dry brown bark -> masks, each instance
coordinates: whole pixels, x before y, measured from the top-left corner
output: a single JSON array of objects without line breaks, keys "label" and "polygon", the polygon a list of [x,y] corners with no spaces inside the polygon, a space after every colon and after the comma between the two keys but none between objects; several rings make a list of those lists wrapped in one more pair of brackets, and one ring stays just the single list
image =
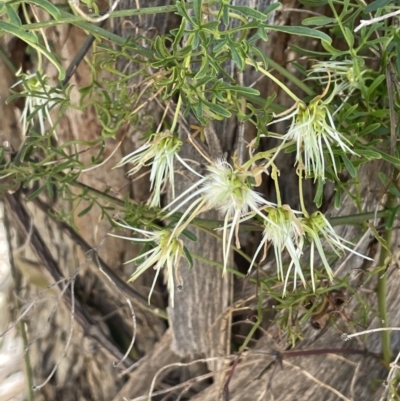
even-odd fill
[{"label": "dry brown bark", "polygon": [[[220,357],[197,365],[172,367],[160,373],[158,383],[168,377],[175,385],[210,371],[214,372],[214,382],[196,383],[193,392],[186,392],[187,399],[200,400],[228,399],[221,391],[232,365],[232,358],[226,358],[230,353],[230,324],[232,304],[240,307],[248,297],[249,316],[256,308],[256,290],[239,281],[234,282],[233,277],[222,278],[220,270],[196,260],[192,271],[183,263],[180,270],[184,283],[183,291],[175,293],[175,309],[169,309],[169,323],[144,306],[153,275],[144,275],[129,289],[125,283],[134,269],[133,264],[122,266],[123,262],[136,256],[139,249],[128,242],[110,238],[100,247],[99,254],[103,259],[102,266],[109,271],[118,287],[133,303],[138,326],[134,351],[117,369],[111,363],[121,358],[127,348],[133,331],[132,320],[125,299],[102,273],[97,262],[84,255],[90,248],[98,245],[111,227],[107,222],[101,221],[95,209],[76,222],[80,235],[86,242],[48,216],[48,205],[24,201],[24,193],[7,194],[5,201],[18,268],[27,260],[37,267],[43,276],[40,289],[24,277],[19,295],[25,304],[36,297],[48,284],[73,274],[78,267],[83,266],[75,280],[74,334],[63,358],[64,348],[71,331],[71,291],[67,289],[51,319],[55,296],[59,295],[63,287],[55,288],[27,317],[30,340],[36,340],[30,348],[35,384],[41,384],[59,362],[55,375],[36,395],[38,400],[72,400],[120,401],[148,394],[154,376],[162,367],[177,363],[189,363],[204,357]],[[279,342],[278,329],[266,314],[263,334],[251,352],[240,357],[229,386],[230,400],[311,400],[378,400],[383,388],[378,384],[373,388],[373,379],[384,379],[386,371],[377,359],[369,355],[347,354],[340,355],[332,354],[290,356],[283,354],[284,342]],[[149,128],[145,125],[139,127],[123,126],[116,139],[107,141],[105,156],[109,155],[121,139],[123,144],[104,167],[80,175],[81,182],[101,192],[112,182],[112,195],[122,200],[126,193],[136,200],[145,200],[148,194],[146,180],[129,182],[122,169],[111,169],[122,157],[140,144],[140,136]],[[366,342],[354,340],[344,344],[339,333],[352,331],[351,318],[356,301],[348,292],[343,292],[346,302],[345,314],[334,315],[335,326],[324,326],[325,316],[318,317],[321,329],[317,330],[308,323],[303,327],[305,340],[297,344],[298,349],[344,348],[380,352],[379,334],[369,336]],[[61,141],[76,139],[92,140],[101,134],[92,109],[84,113],[69,110],[57,133]],[[77,52],[86,34],[74,26],[49,29],[48,34],[67,65]],[[297,45],[318,46],[305,38],[295,38],[271,32],[269,42],[260,45],[268,56],[285,66],[294,57],[288,45],[296,40]],[[160,34],[177,22],[160,15],[147,17],[132,24],[114,22],[110,28],[126,37],[155,27]],[[364,210],[374,211],[381,203],[375,197],[379,187],[377,173],[386,167],[381,162],[363,168],[360,177],[363,187]],[[221,244],[198,230],[193,230],[199,241],[190,244],[189,250],[221,263]],[[291,160],[280,160],[284,201],[296,206],[297,192]],[[2,138],[18,148],[16,111],[2,103],[5,116],[1,122]],[[372,268],[351,257],[341,271],[342,275],[351,272],[353,285],[362,294],[374,289],[375,282],[370,280],[368,289],[359,287],[362,278],[358,272]],[[391,322],[398,322],[398,273],[392,268],[387,271],[389,284],[388,301]],[[227,133],[222,139],[222,151],[231,155],[236,146],[237,134],[236,122],[232,120],[216,127],[217,132]],[[305,15],[301,13],[278,12],[275,23],[298,26]],[[90,72],[84,62],[78,68],[71,81],[78,88],[87,85]],[[1,102],[5,99],[13,78],[5,66],[1,65],[0,82]],[[291,105],[285,95],[271,84],[261,81],[258,86],[265,96],[277,91],[279,103]],[[346,215],[355,211],[351,199],[345,199],[339,211],[327,206],[332,215]],[[359,250],[374,256],[378,249],[368,237]],[[190,185],[190,178],[177,175],[177,194]],[[141,358],[138,367],[124,376],[120,377],[121,369],[134,363],[132,358]],[[162,110],[152,101],[144,113],[153,113],[158,119]],[[192,147],[186,143],[181,153],[185,157],[196,158]],[[357,233],[345,226],[339,234],[351,240]],[[16,45],[11,39],[2,37],[2,44],[12,52]],[[282,1],[284,9],[300,7],[297,1]],[[155,297],[157,305],[165,306],[165,299],[157,289]],[[141,6],[166,5],[163,1],[152,0]],[[399,335],[392,334],[393,348],[399,348]],[[396,235],[392,249],[397,250],[400,244]],[[369,326],[377,327],[377,319],[372,317]],[[136,8],[136,2],[130,0],[125,6]],[[252,83],[254,76],[244,76],[245,82]],[[375,294],[371,291],[369,302],[375,304]],[[245,135],[250,139],[253,134],[248,126]],[[218,214],[208,214],[205,218],[218,219]],[[69,207],[55,202],[52,208]],[[180,389],[168,398],[177,399]],[[311,185],[308,197],[312,199]],[[315,377],[318,383],[304,372]],[[186,140],[183,130],[180,135]],[[252,240],[243,240],[248,245]]]}]

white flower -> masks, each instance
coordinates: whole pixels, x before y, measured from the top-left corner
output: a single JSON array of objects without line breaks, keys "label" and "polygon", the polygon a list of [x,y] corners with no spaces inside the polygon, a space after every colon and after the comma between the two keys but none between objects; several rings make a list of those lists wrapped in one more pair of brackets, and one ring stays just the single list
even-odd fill
[{"label": "white flower", "polygon": [[133,231],[144,236],[146,238],[134,238],[121,236],[113,234],[108,234],[118,238],[126,239],[138,243],[148,243],[151,249],[129,261],[124,264],[144,259],[130,278],[129,282],[134,281],[151,266],[157,271],[148,297],[149,302],[157,280],[161,268],[165,268],[164,273],[171,301],[171,306],[174,307],[174,291],[175,289],[174,278],[179,282],[178,288],[182,288],[182,281],[178,272],[180,259],[184,251],[184,246],[182,241],[168,229],[152,232],[133,227],[119,222],[114,222],[120,226]]},{"label": "white flower", "polygon": [[[65,96],[60,91],[55,88],[53,88],[47,84],[48,78],[46,75],[42,75],[39,71],[29,75],[22,73],[20,69],[15,75],[22,78],[11,87],[12,88],[18,85],[23,85],[23,90],[18,94],[25,97],[25,105],[21,116],[23,135],[27,135],[27,129],[30,119],[36,116],[38,120],[40,128],[40,132],[43,136],[45,133],[45,119],[49,121],[51,128],[53,128],[53,122],[49,112],[60,100],[64,100]],[[54,130],[55,137],[57,138],[56,132]]]},{"label": "white flower", "polygon": [[320,236],[327,242],[336,255],[341,256],[345,251],[349,251],[352,253],[365,259],[372,260],[372,259],[357,252],[345,245],[345,243],[352,244],[338,235],[337,235],[329,222],[321,212],[317,211],[307,218],[300,219],[301,226],[311,242],[310,261],[310,266],[313,290],[315,291],[314,272],[314,253],[316,248],[320,256],[324,266],[331,281],[333,278],[333,273],[325,254]]},{"label": "white flower", "polygon": [[[299,221],[294,212],[287,204],[276,208],[270,207],[265,210],[268,214],[268,220],[264,220],[264,228],[263,237],[254,255],[249,271],[250,272],[261,249],[264,247],[265,251],[262,260],[266,257],[266,247],[269,241],[273,245],[276,261],[278,279],[285,280],[283,292],[283,296],[285,296],[288,279],[293,266],[295,267],[294,276],[294,288],[296,288],[296,277],[299,276],[305,286],[306,284],[300,264],[300,260],[304,243],[304,232]],[[282,255],[285,249],[289,253],[291,260],[285,276],[283,270]]]},{"label": "white flower", "polygon": [[167,208],[171,207],[175,203],[183,197],[183,200],[169,212],[167,216],[172,215],[175,211],[195,198],[195,199],[187,209],[175,227],[182,229],[188,225],[191,220],[201,213],[207,210],[214,209],[218,210],[224,218],[223,233],[223,255],[224,265],[223,274],[225,274],[229,255],[229,248],[235,233],[236,245],[240,249],[240,244],[238,236],[240,220],[243,216],[250,214],[253,215],[257,214],[264,219],[268,218],[259,211],[260,207],[273,206],[273,203],[267,201],[252,189],[256,178],[253,172],[234,169],[229,163],[222,159],[217,159],[213,165],[207,167],[209,174],[204,177],[188,189],[170,204]]},{"label": "white flower", "polygon": [[337,171],[332,146],[338,146],[345,152],[354,153],[349,147],[349,142],[336,128],[331,114],[327,105],[328,105],[331,99],[324,101],[318,95],[308,106],[301,102],[298,103],[294,111],[288,115],[280,119],[274,121],[274,123],[292,118],[292,122],[287,134],[283,137],[284,141],[292,140],[296,142],[297,146],[296,162],[305,170],[307,176],[314,174],[315,181],[318,177],[325,178],[325,168],[324,145],[329,153],[335,174],[337,175]]},{"label": "white flower", "polygon": [[355,89],[359,89],[364,76],[368,70],[359,65],[358,59],[353,60],[335,61],[332,60],[328,61],[320,61],[313,65],[308,79],[317,80],[323,85],[327,85],[331,82],[335,84],[336,90],[335,88],[336,94],[350,89],[349,94],[351,94]]},{"label": "white flower", "polygon": [[174,196],[174,158],[177,158],[186,168],[191,169],[179,156],[178,153],[182,145],[182,141],[168,131],[151,135],[148,141],[138,149],[126,156],[118,163],[116,167],[120,167],[128,163],[133,165],[132,169],[127,172],[130,175],[137,173],[142,167],[151,165],[150,181],[151,185],[150,190],[154,190],[150,200],[150,207],[156,207],[160,206],[160,196],[166,184],[165,178],[167,177],[171,186],[173,198]]}]

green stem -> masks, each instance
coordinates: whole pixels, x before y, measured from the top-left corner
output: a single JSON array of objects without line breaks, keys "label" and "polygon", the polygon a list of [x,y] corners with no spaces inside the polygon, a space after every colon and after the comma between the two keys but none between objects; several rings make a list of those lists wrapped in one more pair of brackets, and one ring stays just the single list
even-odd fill
[{"label": "green stem", "polygon": [[245,340],[239,350],[239,355],[246,349],[249,342],[252,339],[255,332],[261,324],[263,315],[262,310],[262,288],[258,286],[258,301],[257,316],[257,320],[251,329]]},{"label": "green stem", "polygon": [[279,184],[278,173],[278,169],[274,166],[272,167],[271,178],[273,179],[275,186],[277,202],[277,206],[280,207],[282,206],[282,202],[281,197]]},{"label": "green stem", "polygon": [[[376,218],[385,218],[392,212],[388,209],[385,210],[383,210],[376,212],[372,212],[362,213],[354,215],[347,215],[334,217],[329,219],[329,221],[332,226],[347,225],[352,225],[365,223],[366,221],[375,219]],[[400,211],[398,211],[397,215],[400,214]]]},{"label": "green stem", "polygon": [[[78,25],[82,23],[85,23],[93,27],[96,26],[79,16],[76,16],[61,9],[59,9],[62,17],[57,20],[52,20],[29,24],[23,25],[22,28],[28,30],[38,30],[38,29],[50,27],[62,24],[71,24]],[[128,17],[147,15],[150,15],[175,12],[177,11],[177,5],[166,5],[168,6],[150,7],[135,9],[128,9],[115,11],[110,14],[109,18]],[[220,2],[218,1],[211,1],[205,2],[208,6]],[[193,7],[193,3],[186,3],[185,6],[188,10]],[[89,15],[87,16],[95,18],[99,16],[95,14]],[[127,40],[121,38],[124,42]]]},{"label": "green stem", "polygon": [[134,42],[113,33],[96,25],[91,23],[84,20],[80,17],[77,17],[61,9],[60,12],[62,17],[58,20],[53,20],[30,24],[25,24],[20,27],[28,31],[34,31],[39,29],[58,25],[62,23],[74,25],[90,33],[97,38],[101,38],[107,40],[116,44],[120,46],[124,46],[129,42],[131,45],[134,44],[136,52],[141,55],[147,57],[151,57],[153,53],[152,51],[141,46]]},{"label": "green stem", "polygon": [[311,96],[315,96],[316,95],[312,88],[310,87],[304,82],[299,79],[294,75],[277,63],[273,60],[267,57],[265,57],[266,61],[267,61],[268,65],[274,69],[297,86],[298,88],[302,90],[307,94]]},{"label": "green stem", "polygon": [[172,124],[170,129],[171,133],[174,133],[174,131],[178,123],[179,119],[179,115],[182,103],[182,97],[180,94],[178,100],[176,107]]},{"label": "green stem", "polygon": [[299,181],[299,198],[302,212],[305,217],[309,217],[309,215],[306,209],[304,201],[303,187],[302,184],[302,175],[303,171],[301,170],[298,171]]},{"label": "green stem", "polygon": [[271,165],[281,150],[285,149],[291,146],[295,143],[294,141],[291,141],[287,142],[283,142],[278,146],[263,152],[259,152],[256,154],[250,159],[245,163],[241,166],[246,170],[253,164],[257,161],[263,159],[267,160],[268,162],[264,167],[266,168]]},{"label": "green stem", "polygon": [[[22,28],[28,30],[37,30],[62,24],[72,24],[77,25],[84,22],[94,27],[92,23],[88,22],[83,18],[72,14],[60,9],[61,15],[62,17],[57,20],[51,20],[34,23],[30,24],[22,25]],[[151,7],[140,9],[134,9],[114,11],[114,12],[110,14],[110,18],[125,17],[139,16],[143,15],[173,12],[177,11],[177,7],[172,5],[168,6],[156,7]],[[87,16],[95,18],[98,16],[94,14]]]},{"label": "green stem", "polygon": [[258,64],[258,65],[253,62],[253,60],[247,59],[246,64],[253,66],[256,70],[262,72],[263,74],[269,78],[274,82],[288,95],[297,103],[302,103],[302,101],[284,84],[278,79],[275,77],[269,72],[263,68]]},{"label": "green stem", "polygon": [[[387,271],[386,269],[378,275],[377,293],[378,299],[378,308],[380,324],[382,328],[389,328],[389,321],[387,311]],[[381,247],[379,259],[379,267],[386,266],[390,263],[391,257],[390,246],[392,241],[393,229],[388,229],[382,236],[386,243],[387,247]],[[384,363],[388,366],[390,364],[392,357],[390,335],[390,330],[386,330],[381,333],[382,350]],[[396,198],[389,194],[386,205],[389,209],[396,206]]]},{"label": "green stem", "polygon": [[[123,207],[126,205],[125,201],[111,196],[106,193],[97,190],[77,181],[73,181],[69,183],[75,187],[81,189],[81,190],[89,192],[94,195],[98,198],[102,199],[108,202],[117,206]],[[65,175],[61,173],[59,173],[54,177],[57,179],[61,180],[65,180]],[[135,203],[132,199],[130,202]]]}]

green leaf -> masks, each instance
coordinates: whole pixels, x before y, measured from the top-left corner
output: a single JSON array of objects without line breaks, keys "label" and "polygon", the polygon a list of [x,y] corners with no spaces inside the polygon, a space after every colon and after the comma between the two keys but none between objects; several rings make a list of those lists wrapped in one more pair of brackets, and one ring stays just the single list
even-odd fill
[{"label": "green leaf", "polygon": [[385,173],[381,172],[379,172],[378,175],[378,177],[384,185],[386,185],[388,181],[388,179]]},{"label": "green leaf", "polygon": [[329,43],[325,41],[321,41],[323,42],[321,43],[325,50],[329,52],[333,57],[334,58],[336,58],[340,56],[346,55],[350,52],[346,51],[343,51],[336,49]]},{"label": "green leaf", "polygon": [[28,196],[27,195],[27,200],[29,201],[34,199],[38,196],[39,196],[41,192],[45,189],[46,189],[46,185],[44,185],[40,187]]},{"label": "green leaf", "polygon": [[235,63],[240,71],[243,71],[245,67],[245,60],[241,57],[239,53],[236,49],[233,43],[231,43],[230,46],[231,54],[233,62]]},{"label": "green leaf", "polygon": [[380,123],[373,123],[375,124],[370,124],[366,127],[362,129],[359,135],[366,135],[378,129],[381,125]]},{"label": "green leaf", "polygon": [[40,7],[52,16],[55,20],[59,20],[61,17],[61,13],[59,9],[50,2],[49,1],[41,0],[29,0],[29,3],[34,4]]},{"label": "green leaf", "polygon": [[390,163],[394,164],[396,167],[400,168],[400,159],[397,158],[386,153],[379,149],[376,149],[376,150],[382,157],[382,158]]},{"label": "green leaf", "polygon": [[267,20],[268,16],[265,14],[257,10],[250,7],[244,6],[237,6],[229,5],[227,6],[231,9],[239,12],[248,18],[252,18],[256,20],[263,21]]},{"label": "green leaf", "polygon": [[358,155],[363,156],[371,160],[377,159],[381,159],[382,157],[379,153],[371,149],[355,149],[355,151]]},{"label": "green leaf", "polygon": [[200,23],[202,19],[202,0],[193,0],[192,3],[194,14],[197,19],[198,22]]},{"label": "green leaf", "polygon": [[342,202],[342,190],[340,186],[336,186],[338,187],[335,187],[334,207],[337,209],[341,206]]},{"label": "green leaf", "polygon": [[164,43],[161,37],[159,36],[158,35],[154,42],[154,47],[158,54],[161,58],[169,58],[170,56],[170,54],[166,48],[165,49]]},{"label": "green leaf", "polygon": [[55,185],[51,182],[51,179],[50,179],[46,182],[47,192],[48,190],[48,195],[50,199],[54,199],[54,189]]},{"label": "green leaf", "polygon": [[375,11],[379,9],[380,8],[382,8],[389,4],[392,0],[378,0],[374,1],[365,7],[363,11],[363,13],[367,14]]},{"label": "green leaf", "polygon": [[384,74],[382,74],[375,78],[373,82],[369,85],[367,92],[368,97],[370,97],[378,86],[386,79]]},{"label": "green leaf", "polygon": [[[202,56],[202,62],[199,70],[195,76],[194,75],[194,79],[198,80],[202,79],[208,74],[210,74],[210,69],[208,68],[209,64],[208,60],[208,56],[206,55],[207,56]],[[205,54],[207,54],[206,52]]]},{"label": "green leaf", "polygon": [[314,202],[318,209],[319,208],[320,208],[322,204],[323,196],[324,181],[323,180],[320,176],[319,178],[318,176],[316,193],[314,198]]},{"label": "green leaf", "polygon": [[205,105],[210,108],[213,112],[222,117],[229,118],[231,117],[231,114],[226,108],[214,103],[206,102]]},{"label": "green leaf", "polygon": [[212,33],[217,29],[220,24],[220,21],[211,21],[201,26],[201,28],[203,31],[207,31],[211,33]]},{"label": "green leaf", "polygon": [[395,197],[400,198],[400,191],[397,187],[396,185],[392,184],[389,185],[389,190]]},{"label": "green leaf", "polygon": [[191,25],[195,25],[195,23],[187,11],[185,5],[185,1],[177,1],[176,4],[177,10],[177,14],[180,15],[190,22],[193,24]]},{"label": "green leaf", "polygon": [[223,7],[222,12],[222,20],[225,26],[227,27],[229,24],[229,7],[225,4],[221,7]]},{"label": "green leaf", "polygon": [[94,202],[91,202],[89,205],[78,214],[78,217],[81,217],[88,213],[92,208],[94,204]]},{"label": "green leaf", "polygon": [[388,230],[392,229],[396,218],[396,216],[400,207],[400,205],[399,205],[394,208],[389,210],[387,216],[385,220],[385,229]]},{"label": "green leaf", "polygon": [[353,115],[355,110],[358,109],[359,105],[357,103],[349,107],[346,107],[346,109],[340,113],[340,120],[343,122],[347,122],[351,115]]},{"label": "green leaf", "polygon": [[345,166],[352,178],[356,178],[357,174],[357,170],[356,170],[351,162],[345,154],[341,154],[341,157],[345,165]]},{"label": "green leaf", "polygon": [[[253,36],[258,36],[258,38],[259,38],[266,42],[267,40],[268,42],[268,36],[264,27],[260,27],[257,31],[257,34]],[[254,41],[252,40],[248,39],[250,40],[248,41]]]},{"label": "green leaf", "polygon": [[185,254],[185,256],[189,264],[189,269],[192,269],[193,267],[193,259],[189,251],[186,247],[185,245],[183,248],[183,250]]},{"label": "green leaf", "polygon": [[197,242],[198,240],[197,236],[192,232],[186,229],[182,231],[182,234],[186,236],[189,239],[194,242]]},{"label": "green leaf", "polygon": [[265,25],[265,28],[275,31],[296,35],[310,37],[321,40],[329,44],[332,42],[332,38],[326,34],[317,30],[309,28],[298,26],[289,26],[269,25]]},{"label": "green leaf", "polygon": [[175,34],[175,38],[173,42],[173,46],[174,52],[177,52],[181,43],[182,38],[183,38],[186,27],[185,20],[184,22],[183,18],[180,26],[178,30],[176,30]]},{"label": "green leaf", "polygon": [[314,50],[304,49],[291,43],[290,48],[291,49],[300,55],[310,56],[315,57],[324,57],[329,56],[329,53],[325,52],[313,51]]},{"label": "green leaf", "polygon": [[[45,47],[41,45],[36,42],[28,42],[30,41],[26,42],[37,51],[43,54],[53,65],[58,71],[59,75],[59,80],[63,80],[65,77],[65,71],[54,55],[54,54],[48,51]],[[0,23],[0,27],[1,29],[1,25]]]},{"label": "green leaf", "polygon": [[348,43],[349,48],[352,49],[354,45],[354,36],[352,32],[348,27],[344,27],[344,34],[346,39]]},{"label": "green leaf", "polygon": [[15,10],[10,4],[6,4],[5,6],[7,11],[7,14],[11,23],[19,27],[22,25],[21,21],[18,15]]},{"label": "green leaf", "polygon": [[336,19],[328,17],[322,16],[316,16],[318,17],[313,17],[304,19],[302,22],[303,25],[308,26],[313,25],[320,26],[324,26],[336,22]]},{"label": "green leaf", "polygon": [[224,85],[223,89],[228,89],[239,94],[248,95],[259,96],[260,94],[260,92],[256,89],[248,87],[238,86],[233,86],[226,84],[228,85]]},{"label": "green leaf", "polygon": [[391,252],[388,246],[387,242],[379,233],[373,223],[369,223],[368,226],[375,239],[380,243],[382,247],[386,249],[389,253],[390,256]]},{"label": "green leaf", "polygon": [[0,30],[2,30],[15,36],[19,38],[25,42],[31,45],[37,43],[38,43],[38,39],[36,35],[32,33],[26,31],[14,25],[4,21],[0,21]]},{"label": "green leaf", "polygon": [[262,12],[266,15],[268,15],[274,11],[282,6],[282,4],[278,2],[276,2],[271,4]]}]

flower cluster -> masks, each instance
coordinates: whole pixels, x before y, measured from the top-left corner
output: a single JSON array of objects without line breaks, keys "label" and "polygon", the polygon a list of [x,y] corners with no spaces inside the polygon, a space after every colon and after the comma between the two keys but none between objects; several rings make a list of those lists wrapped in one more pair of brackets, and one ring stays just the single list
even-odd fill
[{"label": "flower cluster", "polygon": [[[21,118],[23,135],[26,135],[28,131],[28,125],[33,117],[37,117],[38,123],[40,128],[40,132],[43,136],[46,132],[45,127],[45,121],[48,120],[52,129],[54,125],[50,115],[50,110],[61,100],[65,100],[65,96],[56,88],[51,87],[48,83],[48,77],[47,77],[39,72],[27,75],[19,70],[16,74],[16,76],[22,78],[11,87],[12,88],[22,84],[23,90],[18,95],[26,98],[25,102],[25,106],[22,112]],[[57,139],[55,131],[54,132]]]},{"label": "flower cluster", "polygon": [[[264,228],[263,237],[255,253],[250,266],[249,271],[250,272],[261,249],[265,248],[263,259],[265,259],[266,253],[266,245],[272,244],[274,251],[277,267],[277,271],[278,279],[285,280],[283,294],[285,296],[288,279],[293,266],[295,267],[294,280],[294,285],[296,288],[296,278],[298,274],[304,285],[306,284],[300,263],[300,258],[303,252],[304,238],[304,231],[296,214],[300,213],[293,211],[287,204],[280,207],[270,207],[266,209],[269,219],[264,221]],[[290,254],[291,261],[285,276],[283,270],[282,255],[285,249]]]},{"label": "flower cluster", "polygon": [[[223,159],[218,159],[208,167],[208,174],[204,176],[173,201],[166,208],[166,218],[172,216],[178,209],[189,204],[174,227],[153,232],[135,228],[123,223],[116,223],[121,227],[134,231],[146,237],[142,239],[118,236],[132,241],[152,244],[152,249],[134,258],[133,262],[144,260],[129,280],[134,280],[152,265],[157,272],[155,281],[161,269],[165,266],[165,275],[171,297],[171,304],[174,305],[174,279],[180,281],[178,270],[180,258],[184,252],[184,245],[179,236],[194,218],[204,211],[215,209],[219,211],[223,218],[223,274],[226,272],[229,256],[230,245],[235,237],[236,247],[240,247],[238,235],[240,222],[258,216],[264,224],[263,237],[254,255],[249,271],[251,270],[260,251],[268,245],[273,245],[277,266],[278,279],[284,281],[283,295],[286,294],[288,282],[294,269],[293,281],[295,290],[298,277],[306,287],[301,261],[304,245],[308,240],[311,245],[310,268],[312,287],[315,292],[314,263],[316,249],[329,276],[333,278],[332,270],[326,257],[321,238],[323,238],[339,257],[347,250],[359,256],[369,259],[348,247],[343,239],[337,235],[325,216],[320,211],[304,218],[301,213],[293,210],[288,205],[278,206],[260,196],[254,189],[260,169],[248,171],[240,167],[235,168]],[[285,250],[290,255],[290,264],[284,273],[282,255]],[[150,292],[150,297],[154,287],[155,280]]]},{"label": "flower cluster", "polygon": [[327,219],[321,212],[317,211],[309,217],[301,219],[301,225],[311,244],[310,261],[310,267],[313,289],[315,292],[314,271],[314,258],[315,248],[316,248],[327,273],[331,280],[333,279],[333,273],[325,254],[325,253],[321,239],[321,236],[331,248],[337,256],[342,256],[346,250],[367,260],[373,260],[370,258],[357,252],[346,245],[345,243],[352,244],[348,241],[347,241],[336,234],[332,226]]},{"label": "flower cluster", "polygon": [[138,172],[142,167],[151,165],[150,181],[151,185],[149,189],[153,191],[150,201],[150,207],[156,207],[160,206],[160,198],[167,182],[166,178],[167,176],[174,196],[174,160],[176,159],[187,167],[186,163],[179,157],[178,153],[182,145],[182,141],[167,130],[167,131],[151,135],[147,142],[138,149],[124,157],[115,167],[120,167],[130,163],[133,167],[128,171],[128,175],[132,175]]},{"label": "flower cluster", "polygon": [[[353,250],[344,243],[352,244],[336,234],[332,226],[323,214],[318,211],[307,217],[298,217],[299,212],[295,212],[288,205],[284,205],[276,208],[271,207],[266,209],[269,221],[265,221],[264,228],[263,237],[254,255],[249,271],[252,269],[256,258],[262,248],[269,244],[273,245],[277,267],[278,279],[284,280],[283,296],[285,296],[288,282],[291,272],[294,266],[294,276],[293,281],[295,290],[297,282],[297,275],[300,279],[305,287],[306,283],[300,262],[306,240],[310,243],[311,248],[310,255],[310,272],[313,291],[315,291],[314,264],[316,250],[330,279],[333,280],[333,273],[325,254],[322,239],[328,244],[337,256],[342,256],[346,250],[365,259],[372,260],[372,259]],[[283,272],[282,254],[286,250],[291,258],[286,273]]]},{"label": "flower cluster", "polygon": [[229,254],[229,248],[234,235],[236,246],[240,249],[240,244],[238,236],[240,220],[245,216],[249,217],[257,215],[268,222],[268,217],[260,211],[260,208],[275,205],[262,197],[253,189],[255,180],[255,173],[251,171],[245,171],[239,168],[234,169],[228,162],[223,159],[217,159],[213,165],[207,167],[209,173],[193,185],[166,207],[168,209],[175,205],[173,209],[169,211],[167,217],[171,215],[194,198],[195,199],[183,214],[176,227],[186,227],[188,223],[201,213],[208,210],[215,209],[219,211],[224,220],[223,229],[223,255],[224,265],[223,272],[225,275],[227,266]]},{"label": "flower cluster", "polygon": [[148,297],[149,302],[155,286],[156,281],[160,272],[161,268],[165,268],[164,273],[171,301],[171,306],[174,307],[174,291],[175,287],[174,280],[180,282],[179,287],[182,287],[182,281],[179,274],[179,264],[181,257],[184,252],[184,246],[182,240],[178,239],[179,234],[172,235],[171,230],[166,229],[152,232],[133,227],[125,223],[115,222],[120,227],[134,231],[135,233],[143,235],[144,238],[134,238],[111,234],[110,235],[115,237],[132,241],[136,243],[141,243],[146,244],[152,248],[124,264],[138,261],[144,259],[128,281],[134,281],[145,271],[152,266],[157,271]]},{"label": "flower cluster", "polygon": [[324,101],[319,96],[312,100],[309,105],[299,102],[291,113],[279,119],[274,121],[274,123],[290,119],[292,120],[289,130],[283,138],[284,142],[292,140],[296,142],[297,148],[296,161],[305,171],[308,176],[313,174],[315,180],[319,177],[325,179],[325,168],[324,145],[329,153],[335,174],[337,175],[337,169],[332,146],[338,146],[345,152],[355,154],[349,147],[350,143],[336,128],[328,106],[333,96]]},{"label": "flower cluster", "polygon": [[360,89],[361,83],[368,70],[366,69],[357,62],[358,58],[353,60],[333,61],[322,61],[318,62],[313,65],[308,79],[317,80],[323,85],[328,85],[331,81],[335,86],[335,92],[338,94],[343,92],[347,92],[350,94],[356,89]]},{"label": "flower cluster", "polygon": [[[268,164],[254,167],[257,156],[244,165],[231,164],[221,158],[210,162],[207,168],[207,174],[201,175],[191,169],[178,155],[183,142],[169,131],[152,135],[144,145],[121,160],[117,167],[130,163],[132,167],[128,174],[136,173],[144,166],[151,166],[150,182],[153,193],[150,202],[150,206],[159,206],[161,194],[167,182],[171,183],[173,199],[164,209],[164,217],[169,220],[180,208],[186,208],[173,227],[153,232],[130,227],[123,224],[118,224],[143,235],[145,239],[135,241],[152,243],[152,249],[137,257],[132,261],[143,261],[132,276],[131,280],[135,280],[143,271],[153,266],[157,270],[156,279],[161,268],[165,266],[166,276],[173,306],[174,298],[174,278],[179,281],[178,265],[185,248],[179,236],[193,220],[207,210],[217,210],[220,214],[224,224],[218,229],[222,231],[223,275],[227,271],[230,249],[232,242],[240,249],[239,228],[241,222],[256,217],[264,226],[262,239],[253,257],[249,270],[250,272],[260,252],[264,248],[263,260],[265,259],[267,247],[273,246],[276,262],[278,279],[284,281],[283,296],[286,292],[289,280],[292,276],[295,289],[298,279],[306,286],[302,260],[305,245],[309,242],[311,249],[309,266],[313,291],[315,291],[314,263],[317,251],[330,280],[333,278],[333,273],[325,253],[323,242],[327,244],[337,256],[341,256],[346,250],[364,258],[369,258],[351,249],[348,242],[338,236],[324,215],[320,211],[309,216],[302,203],[302,212],[294,211],[287,205],[281,205],[279,194],[277,205],[263,198],[255,189],[267,167],[273,165],[272,158]],[[336,129],[330,107],[333,98],[339,91],[358,86],[357,76],[351,76],[348,63],[336,63],[333,78],[335,89],[328,98],[324,100],[331,82],[330,71],[326,77],[327,89],[321,96],[317,96],[307,105],[299,100],[293,108],[283,115],[278,116],[274,123],[286,120],[292,120],[287,133],[283,137],[283,142],[295,141],[297,149],[296,162],[301,177],[304,171],[305,175],[324,180],[326,167],[325,153],[329,154],[334,174],[338,174],[334,153],[338,147],[344,152],[354,154],[350,147],[351,143]],[[198,180],[179,196],[175,198],[174,189],[174,163],[175,159],[198,176]],[[330,66],[321,64],[315,66],[314,73],[320,74]],[[290,256],[289,266],[284,270],[283,259],[284,251]],[[276,178],[277,194],[279,186]]]}]

